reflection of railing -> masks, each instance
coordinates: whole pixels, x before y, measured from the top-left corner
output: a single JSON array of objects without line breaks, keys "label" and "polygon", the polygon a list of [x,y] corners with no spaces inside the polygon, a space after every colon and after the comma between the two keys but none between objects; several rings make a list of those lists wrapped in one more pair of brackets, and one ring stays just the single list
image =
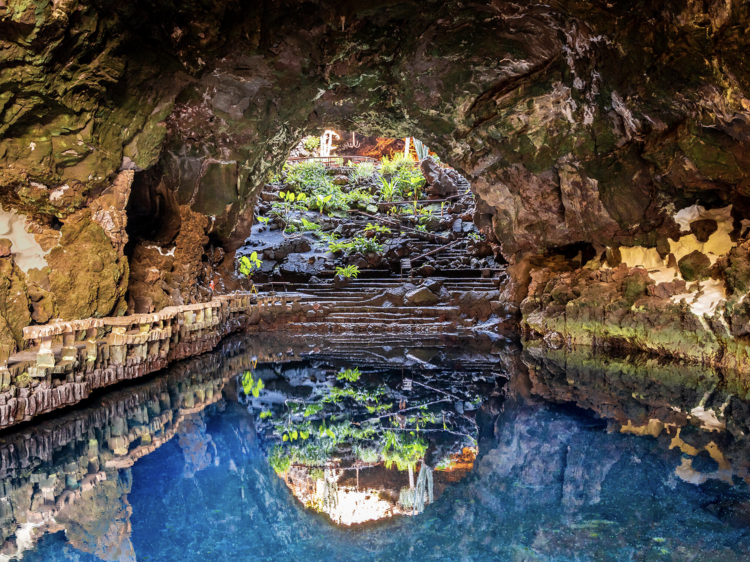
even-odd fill
[{"label": "reflection of railing", "polygon": [[304,158],[300,157],[291,158],[287,159],[287,162],[295,164],[297,163],[314,161],[323,163],[327,167],[341,167],[350,162],[353,164],[368,162],[375,164],[379,161],[374,158],[363,156],[332,156],[328,157],[308,157]]},{"label": "reflection of railing", "polygon": [[292,314],[302,296],[289,293],[274,295],[239,292],[231,294],[215,296],[210,302],[164,308],[161,312],[120,317],[65,321],[24,328],[24,337],[33,347],[10,358],[7,367],[0,365],[0,376],[4,390],[0,395],[0,429],[13,425],[58,408],[74,404],[88,397],[92,391],[124,380],[136,378],[164,368],[171,362],[210,351],[226,334],[248,328],[254,316],[258,320],[265,315],[269,323],[280,314]]}]

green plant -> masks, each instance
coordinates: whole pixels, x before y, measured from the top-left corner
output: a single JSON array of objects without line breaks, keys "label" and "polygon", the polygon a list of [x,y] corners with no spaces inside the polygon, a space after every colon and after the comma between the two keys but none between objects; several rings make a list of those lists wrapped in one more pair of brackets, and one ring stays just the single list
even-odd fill
[{"label": "green plant", "polygon": [[372,231],[379,233],[384,233],[389,234],[393,231],[388,227],[375,224],[367,223],[367,224],[364,230],[365,232]]},{"label": "green plant", "polygon": [[334,194],[330,194],[326,196],[319,194],[315,194],[315,199],[311,200],[310,207],[311,209],[317,207],[320,211],[321,216],[324,209],[331,200]]},{"label": "green plant", "polygon": [[306,150],[311,151],[317,149],[320,145],[320,138],[316,136],[308,136],[303,139],[303,145]]},{"label": "green plant", "polygon": [[302,230],[305,231],[317,231],[321,229],[321,226],[315,222],[309,221],[303,217],[301,219],[302,226]]},{"label": "green plant", "polygon": [[420,140],[414,138],[413,140],[414,146],[417,156],[420,161],[423,160],[429,156],[429,150],[427,146],[423,144]]},{"label": "green plant", "polygon": [[352,191],[345,195],[345,200],[349,206],[360,206],[365,207],[373,202],[373,196],[369,193],[363,189],[358,189]]},{"label": "green plant", "polygon": [[258,258],[257,252],[252,252],[251,256],[242,256],[239,261],[239,270],[242,275],[249,277],[253,273],[254,269],[256,270],[260,268],[262,264],[262,260]]},{"label": "green plant", "polygon": [[291,223],[291,217],[294,212],[303,211],[307,209],[306,201],[308,197],[303,193],[296,194],[290,191],[284,192],[279,192],[280,201],[276,201],[272,203],[272,207],[270,214],[281,220],[284,226],[284,230],[293,232],[298,229]]},{"label": "green plant", "polygon": [[482,235],[477,232],[473,231],[467,234],[467,236],[471,239],[475,241],[480,241],[483,239]]},{"label": "green plant", "polygon": [[347,255],[355,252],[368,253],[379,252],[383,250],[383,245],[378,243],[376,240],[364,237],[357,237],[347,242],[333,242],[329,243],[329,251],[333,253],[341,252],[345,252]]},{"label": "green plant", "polygon": [[289,165],[286,170],[286,181],[298,190],[308,194],[316,192],[324,191],[330,187],[332,183],[324,164],[317,161],[303,161],[296,164]]},{"label": "green plant", "polygon": [[273,412],[267,410],[263,410],[265,411],[260,412],[259,417],[260,415],[260,419],[265,419],[274,417],[273,416]]},{"label": "green plant", "polygon": [[375,175],[375,165],[371,162],[362,162],[355,165],[349,175],[350,183],[357,184],[370,179]]},{"label": "green plant", "polygon": [[345,380],[351,382],[356,382],[360,378],[361,374],[358,369],[358,366],[353,369],[350,368],[345,370],[342,369],[337,375],[337,380]]},{"label": "green plant", "polygon": [[266,223],[267,225],[270,220],[270,218],[269,217],[257,216],[256,219],[265,225]]},{"label": "green plant", "polygon": [[352,278],[356,279],[358,275],[359,271],[358,267],[353,265],[349,265],[345,267],[336,267],[336,275],[341,275],[347,278]]},{"label": "green plant", "polygon": [[400,171],[408,169],[412,170],[415,164],[414,161],[406,157],[403,153],[399,152],[393,155],[391,159],[385,155],[381,160],[380,174],[384,176],[388,176],[393,175]]},{"label": "green plant", "polygon": [[427,230],[426,226],[424,225],[416,225],[415,228],[418,231],[422,232],[426,232]]},{"label": "green plant", "polygon": [[382,177],[379,179],[381,180],[380,201],[390,202],[395,200],[396,198],[400,196],[400,191],[395,180],[393,181],[389,181]]}]

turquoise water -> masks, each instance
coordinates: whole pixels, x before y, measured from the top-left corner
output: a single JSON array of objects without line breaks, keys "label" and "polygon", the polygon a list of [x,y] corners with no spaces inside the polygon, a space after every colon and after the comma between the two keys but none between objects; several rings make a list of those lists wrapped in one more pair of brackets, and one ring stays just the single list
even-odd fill
[{"label": "turquoise water", "polygon": [[[274,435],[273,423],[259,418],[260,411],[285,411],[284,401],[295,395],[309,404],[330,391],[314,389],[311,381],[333,380],[343,366],[353,364],[340,358],[291,361],[282,365],[258,365],[251,373],[266,382],[257,399],[243,394],[241,380],[231,379],[215,404],[183,417],[175,436],[127,468],[105,470],[107,477],[66,508],[58,508],[54,524],[48,522],[21,555],[28,561],[96,560],[185,561],[288,560],[304,562],[339,560],[507,560],[511,561],[648,560],[744,561],[750,558],[750,491],[744,479],[745,445],[728,432],[709,432],[693,424],[693,442],[715,443],[696,455],[683,453],[667,429],[657,437],[621,433],[600,411],[624,407],[627,396],[620,401],[611,377],[589,392],[599,397],[599,410],[577,407],[584,386],[565,383],[578,391],[578,399],[561,400],[548,379],[543,393],[539,389],[543,375],[513,373],[521,369],[517,351],[502,348],[473,369],[466,357],[427,355],[429,363],[441,365],[437,372],[412,361],[399,366],[360,362],[362,377],[356,384],[334,381],[328,387],[375,389],[384,381],[399,404],[404,398],[403,380],[428,381],[433,388],[407,394],[413,403],[451,394],[452,399],[429,406],[448,418],[420,426],[429,451],[413,468],[429,463],[433,467],[473,443],[479,451],[474,465],[450,482],[435,468],[435,498],[419,512],[396,514],[363,524],[335,524],[327,508],[305,507],[285,481],[290,473],[277,474],[268,462],[269,452],[293,446]],[[337,459],[339,467],[361,466],[356,488],[350,472],[338,472],[340,503],[347,492],[369,485],[396,502],[398,488],[409,489],[407,471],[359,461],[354,453],[363,439],[350,437],[330,451],[318,467]],[[5,534],[20,544],[21,505],[23,469],[6,482],[6,491],[13,489],[2,507]],[[80,435],[29,471],[73,470],[63,457],[93,457]],[[369,415],[358,403],[326,402],[331,413],[319,412],[329,428],[361,421]],[[458,385],[440,377],[452,369],[465,378]],[[312,468],[303,473],[303,483],[314,482]],[[33,494],[40,496],[44,484],[36,481]],[[368,470],[381,472],[366,485]],[[82,487],[71,480],[67,485],[73,493]],[[648,399],[640,398],[640,409],[648,407]],[[370,433],[370,446],[380,438]],[[40,501],[30,503],[39,514]],[[19,507],[9,515],[8,504]],[[14,520],[16,537],[9,534]],[[484,391],[481,402],[473,395]]]}]

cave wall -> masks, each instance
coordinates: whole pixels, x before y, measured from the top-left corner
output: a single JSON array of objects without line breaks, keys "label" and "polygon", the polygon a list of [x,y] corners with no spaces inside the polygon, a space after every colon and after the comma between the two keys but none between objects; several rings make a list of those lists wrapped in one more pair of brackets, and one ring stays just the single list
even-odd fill
[{"label": "cave wall", "polygon": [[[0,206],[26,216],[28,229],[47,252],[48,267],[23,275],[7,254],[4,278],[28,296],[28,313],[0,308],[4,335],[29,322],[34,300],[28,287],[33,283],[48,301],[49,318],[121,313],[138,302],[153,309],[202,295],[187,288],[219,279],[221,287],[235,287],[233,253],[248,234],[255,194],[303,136],[334,128],[393,138],[415,135],[470,179],[479,204],[476,221],[486,234],[498,239],[515,275],[506,294],[522,309],[532,271],[560,271],[552,261],[572,244],[588,244],[599,254],[622,247],[669,248],[669,239],[682,236],[674,213],[697,202],[709,209],[731,205],[738,240],[749,194],[750,72],[744,55],[750,6],[737,0],[631,2],[555,1],[546,5],[488,0],[475,2],[366,0],[353,1],[135,1],[122,5],[101,1],[28,2],[0,0]],[[128,221],[127,203],[133,184],[142,202],[143,183],[167,201],[172,228],[146,232]],[[543,324],[527,321],[531,312],[549,318],[559,313],[544,302],[524,315],[528,330]],[[194,249],[169,265],[163,254],[179,251],[180,235]],[[557,324],[539,330],[572,335]],[[70,254],[84,267],[71,272]]]}]

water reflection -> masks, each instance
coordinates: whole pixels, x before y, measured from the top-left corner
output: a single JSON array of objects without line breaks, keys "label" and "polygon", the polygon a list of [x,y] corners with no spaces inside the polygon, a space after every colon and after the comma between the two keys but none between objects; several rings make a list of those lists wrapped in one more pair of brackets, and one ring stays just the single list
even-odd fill
[{"label": "water reflection", "polygon": [[610,353],[593,352],[590,348],[562,349],[556,350],[534,345],[525,348],[522,358],[529,371],[530,393],[549,401],[571,403],[594,411],[603,418],[610,420],[609,431],[655,437],[666,449],[676,449],[686,454],[674,473],[684,481],[699,484],[712,478],[732,484],[741,479],[750,484],[750,409],[747,402],[748,384],[738,373],[720,372],[707,367],[669,362],[644,355],[618,355]]},{"label": "water reflection", "polygon": [[507,378],[498,376],[499,360],[488,355],[481,355],[457,370],[455,356],[435,349],[368,349],[380,358],[380,362],[351,367],[351,362],[315,354],[315,360],[284,365],[261,366],[240,376],[240,400],[255,414],[255,424],[263,439],[272,466],[304,506],[328,515],[336,523],[350,525],[399,515],[416,515],[441,495],[448,484],[457,481],[471,470],[477,450],[478,430],[475,415],[486,400],[499,395]]},{"label": "water reflection", "polygon": [[750,549],[750,492],[748,488],[748,410],[740,377],[638,357],[529,346],[524,351],[486,339],[439,347],[408,345],[364,349],[353,345],[234,338],[219,351],[176,366],[160,377],[104,395],[80,410],[0,436],[2,559],[50,562],[108,560],[128,561],[341,560],[417,559],[422,560],[747,560]]}]

